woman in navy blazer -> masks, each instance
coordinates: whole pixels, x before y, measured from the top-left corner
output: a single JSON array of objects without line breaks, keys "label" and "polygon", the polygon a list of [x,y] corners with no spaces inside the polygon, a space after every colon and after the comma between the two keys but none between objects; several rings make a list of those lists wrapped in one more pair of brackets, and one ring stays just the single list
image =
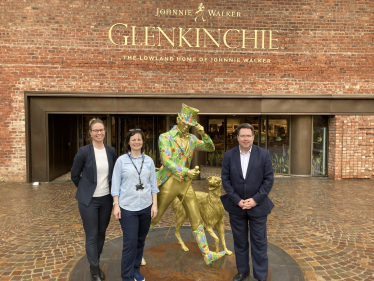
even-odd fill
[{"label": "woman in navy blazer", "polygon": [[113,202],[110,192],[113,167],[116,161],[116,153],[114,148],[104,144],[105,132],[105,127],[103,123],[100,119],[92,119],[89,123],[89,130],[92,140],[91,144],[81,147],[75,157],[71,171],[71,179],[77,187],[76,199],[78,200],[78,206],[86,236],[86,253],[88,261],[90,265],[91,281],[100,281],[105,279],[105,275],[99,266],[100,255],[102,251],[105,239],[105,233],[110,220]]}]

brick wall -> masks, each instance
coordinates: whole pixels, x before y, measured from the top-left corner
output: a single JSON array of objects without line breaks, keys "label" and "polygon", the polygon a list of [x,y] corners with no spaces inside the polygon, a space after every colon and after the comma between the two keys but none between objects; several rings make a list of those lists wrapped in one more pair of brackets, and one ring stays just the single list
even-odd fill
[{"label": "brick wall", "polygon": [[[142,92],[199,93],[255,93],[280,95],[295,94],[299,95],[320,94],[373,94],[374,37],[373,23],[374,1],[368,1],[247,1],[204,1],[206,22],[193,21],[200,1],[108,1],[34,1],[2,1],[0,5],[0,72],[1,78],[0,93],[0,124],[2,131],[0,138],[0,175],[7,179],[24,181],[26,177],[25,158],[24,91]],[[258,38],[259,49],[255,49],[253,40],[248,41],[247,48],[229,49],[223,45],[223,32],[219,49],[208,37],[206,48],[196,48],[196,28],[205,28],[217,39],[217,28],[225,31],[229,29],[248,30],[247,38],[254,37],[254,30],[265,30],[265,49],[261,49],[262,37]],[[169,37],[172,33],[172,27],[194,29],[184,37],[193,44],[190,48],[183,40],[180,48],[176,31],[176,46],[172,47],[163,36],[158,47],[158,32],[151,31],[150,46],[144,46],[145,26],[161,27]],[[130,36],[128,46],[113,45],[108,38],[109,28],[116,23],[127,23],[128,29],[114,28],[113,39],[118,43],[124,43],[123,35],[129,35],[132,26],[137,26],[136,46],[132,46]],[[184,10],[192,10],[192,16],[182,16],[154,17],[158,8]],[[209,10],[241,12],[241,17],[209,17]],[[230,46],[241,45],[242,36],[237,32],[231,31],[227,37]],[[174,58],[173,62],[139,60],[144,55]],[[274,33],[276,51],[269,48],[269,30],[279,30]],[[358,130],[363,133],[374,130],[372,124]],[[354,167],[342,170],[342,177],[354,171]],[[230,58],[239,62],[219,62],[219,58]],[[195,62],[179,60],[177,58],[196,58]],[[257,62],[243,62],[244,57]],[[135,55],[137,60],[127,59]],[[203,39],[203,30],[199,34]]]},{"label": "brick wall", "polygon": [[341,179],[341,169],[342,159],[341,161],[342,153],[342,124],[339,116],[330,116],[329,123],[329,140],[328,163],[328,177],[335,179]]},{"label": "brick wall", "polygon": [[372,178],[374,175],[374,116],[340,115],[338,116],[330,117],[329,142],[329,158],[328,171],[329,177],[334,179],[349,178]]}]

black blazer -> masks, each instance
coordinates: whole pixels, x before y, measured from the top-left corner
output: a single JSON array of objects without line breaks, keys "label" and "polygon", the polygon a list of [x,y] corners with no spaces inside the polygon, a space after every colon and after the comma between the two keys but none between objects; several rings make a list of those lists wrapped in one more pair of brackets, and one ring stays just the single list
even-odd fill
[{"label": "black blazer", "polygon": [[[268,195],[273,185],[274,178],[273,173],[273,169],[269,151],[266,150],[253,144],[252,148],[246,176],[244,180],[241,166],[239,146],[233,148],[225,153],[221,172],[222,184],[227,194],[227,195],[222,196],[222,201],[226,211],[238,215],[243,215],[246,213],[250,216],[258,217],[268,215],[274,206]],[[244,210],[237,205],[241,199],[248,199],[252,197],[258,205],[248,210]]]},{"label": "black blazer", "polygon": [[[97,174],[96,163],[95,159],[94,148],[92,144],[89,144],[80,148],[74,159],[73,165],[71,169],[71,178],[74,183],[77,187],[76,199],[80,202],[87,206],[88,206],[91,200],[96,188],[97,184]],[[114,148],[104,144],[106,151],[108,160],[109,172],[108,176],[109,182],[109,188],[111,188],[111,184],[113,168],[117,158],[116,153]]]}]

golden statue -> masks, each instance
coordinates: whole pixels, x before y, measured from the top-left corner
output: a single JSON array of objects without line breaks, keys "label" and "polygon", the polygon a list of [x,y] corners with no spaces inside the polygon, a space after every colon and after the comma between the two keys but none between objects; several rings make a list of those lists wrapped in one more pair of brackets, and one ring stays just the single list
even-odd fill
[{"label": "golden statue", "polygon": [[[203,192],[195,192],[198,204],[199,209],[201,214],[204,225],[208,233],[214,238],[215,242],[216,251],[219,252],[219,240],[220,238],[224,250],[226,253],[226,255],[232,255],[232,252],[227,249],[225,240],[224,229],[224,223],[223,216],[225,211],[220,198],[221,194],[221,178],[215,176],[211,176],[207,178],[209,185],[209,193]],[[184,209],[179,199],[175,198],[172,205],[175,216],[177,221],[175,229],[175,234],[177,238],[179,243],[184,251],[189,251],[189,250],[184,243],[180,235],[180,230],[183,224],[187,217],[187,213]],[[217,230],[219,237],[213,232],[213,226]]]},{"label": "golden statue", "polygon": [[[193,235],[204,257],[205,264],[209,265],[224,255],[226,251],[218,252],[210,252],[203,225],[202,226],[201,217],[196,196],[190,182],[200,174],[197,166],[196,169],[190,169],[190,165],[194,151],[206,151],[211,152],[215,150],[214,144],[209,136],[204,132],[204,128],[196,122],[195,118],[199,111],[182,103],[182,109],[177,118],[177,125],[173,127],[170,131],[160,135],[159,140],[159,147],[162,164],[161,168],[157,172],[157,183],[160,191],[157,195],[158,209],[158,214],[151,222],[151,229],[157,224],[168,207],[177,196],[182,203],[191,224]],[[189,133],[190,126],[195,126],[197,131],[203,140],[199,140],[195,135]]]}]

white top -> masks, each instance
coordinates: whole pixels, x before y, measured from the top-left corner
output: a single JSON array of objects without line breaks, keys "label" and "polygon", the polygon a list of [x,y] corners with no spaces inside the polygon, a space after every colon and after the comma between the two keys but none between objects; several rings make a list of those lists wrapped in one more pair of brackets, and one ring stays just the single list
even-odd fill
[{"label": "white top", "polygon": [[251,148],[247,153],[242,152],[239,148],[240,152],[240,156],[241,166],[244,180],[246,177],[247,172],[250,156],[250,155],[252,147]]},{"label": "white top", "polygon": [[105,148],[101,150],[94,148],[97,172],[97,184],[93,197],[101,197],[109,194],[109,180],[108,182],[109,169],[108,160]]}]

